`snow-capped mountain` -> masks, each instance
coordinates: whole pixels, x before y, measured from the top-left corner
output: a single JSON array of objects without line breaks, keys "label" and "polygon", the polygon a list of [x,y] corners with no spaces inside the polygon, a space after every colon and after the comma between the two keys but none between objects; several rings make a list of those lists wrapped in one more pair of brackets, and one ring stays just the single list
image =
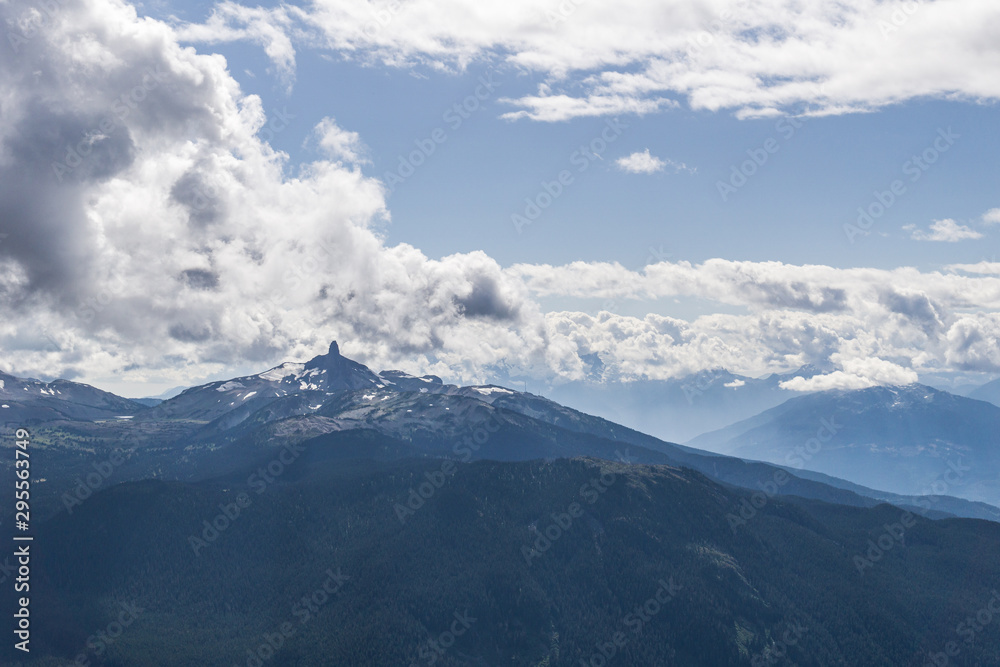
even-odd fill
[{"label": "snow-capped mountain", "polygon": [[[436,376],[417,377],[398,370],[375,373],[363,365],[342,356],[334,342],[328,352],[303,363],[284,363],[261,373],[195,386],[149,409],[109,394],[103,397],[106,404],[131,407],[135,418],[99,422],[83,416],[70,427],[59,426],[60,413],[41,422],[57,420],[44,428],[54,446],[40,451],[40,462],[63,485],[95,458],[127,459],[114,473],[119,480],[161,477],[176,479],[209,479],[232,473],[251,461],[272,459],[276,448],[310,443],[316,456],[350,459],[434,458],[514,461],[585,456],[628,463],[655,463],[693,468],[721,483],[755,489],[775,478],[778,468],[677,445],[536,395],[496,385],[462,386],[446,384]],[[869,490],[842,480],[790,475],[779,493],[857,506],[870,506],[886,500],[907,506],[915,502],[871,492],[886,486],[868,482]],[[931,509],[939,516],[957,515],[996,519],[999,509],[952,498]],[[72,383],[30,384],[41,400],[61,400],[86,386]],[[6,390],[25,391],[6,382]]]},{"label": "snow-capped mountain", "polygon": [[[154,423],[166,417],[173,423],[185,419],[191,426],[178,462],[201,475],[220,468],[220,461],[236,461],[253,451],[340,434],[366,432],[391,441],[390,449],[398,455],[507,460],[586,456],[637,463],[667,463],[690,467],[725,483],[753,488],[773,477],[776,469],[677,445],[539,396],[496,385],[456,386],[430,375],[419,377],[396,370],[374,373],[366,367],[341,356],[335,342],[328,353],[305,363],[286,363],[260,374],[198,386],[140,415],[138,419]],[[848,504],[867,504],[875,501],[845,483],[840,486],[823,481],[795,478],[782,492]],[[979,508],[958,500],[951,510],[969,516],[996,517],[996,508]],[[776,386],[781,376],[769,380]]]},{"label": "snow-capped mountain", "polygon": [[365,366],[340,355],[338,344],[334,341],[325,355],[320,355],[304,363],[287,362],[258,374],[214,382],[190,388],[143,413],[139,419],[146,421],[167,418],[212,421],[231,413],[229,426],[237,424],[257,409],[276,399],[292,395],[304,398],[307,405],[315,405],[317,409],[327,397],[339,392],[370,387],[380,388],[385,386],[384,381]]},{"label": "snow-capped mountain", "polygon": [[106,419],[121,416],[130,416],[144,409],[143,405],[88,385],[65,380],[56,380],[49,382],[28,378],[21,378],[0,372],[0,423],[22,425],[33,422],[65,419],[70,420],[87,420]]}]

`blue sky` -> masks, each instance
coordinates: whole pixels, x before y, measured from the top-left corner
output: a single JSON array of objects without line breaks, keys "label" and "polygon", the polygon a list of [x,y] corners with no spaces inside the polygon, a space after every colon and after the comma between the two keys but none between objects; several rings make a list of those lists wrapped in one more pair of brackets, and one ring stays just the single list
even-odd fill
[{"label": "blue sky", "polygon": [[[286,108],[296,120],[269,143],[289,154],[293,165],[318,158],[308,141],[317,121],[331,115],[342,128],[358,132],[369,151],[365,172],[383,179],[439,127],[448,138],[388,199],[393,221],[385,230],[390,243],[408,242],[434,257],[482,249],[501,263],[565,263],[576,260],[617,261],[630,268],[641,266],[657,251],[695,262],[716,258],[890,268],[907,265],[929,270],[992,258],[996,241],[938,244],[915,242],[903,225],[927,226],[933,219],[950,218],[968,224],[999,204],[1000,145],[995,104],[914,99],[873,112],[813,118],[790,116],[739,120],[731,110],[709,111],[682,108],[649,115],[619,114],[627,129],[532,225],[519,234],[509,219],[563,169],[577,170],[569,156],[601,133],[607,118],[583,118],[551,123],[499,119],[512,106],[498,101],[531,93],[540,77],[519,71],[488,55],[459,72],[440,72],[428,67],[392,68],[353,61],[321,48],[298,53],[295,85],[289,92],[261,48],[241,42],[214,44],[212,50],[226,56],[231,73],[247,93],[259,94],[269,115]],[[850,244],[842,225],[856,221],[858,210],[900,177],[908,183],[906,194],[872,227],[872,235]],[[654,155],[690,166],[697,171],[634,176],[616,169],[613,160],[647,148]],[[902,165],[932,144],[940,128],[951,128],[962,138],[914,184],[902,172]],[[773,137],[779,148],[745,184],[724,201],[717,185]],[[476,91],[482,76],[489,74],[500,85],[453,130],[454,107]],[[170,2],[149,15],[199,22],[208,18],[209,5]]]},{"label": "blue sky", "polygon": [[[779,126],[780,118],[738,120],[731,111],[696,111],[685,108],[644,116],[619,114],[627,129],[546,211],[519,235],[510,219],[564,169],[576,170],[569,157],[601,133],[607,118],[583,118],[551,123],[499,119],[512,108],[497,99],[520,96],[537,86],[537,79],[494,62],[475,63],[462,73],[441,73],[426,68],[396,69],[346,62],[323,51],[300,54],[294,88],[289,95],[260,49],[246,44],[220,44],[212,49],[226,56],[232,74],[246,92],[260,95],[269,115],[286,108],[296,120],[270,143],[289,154],[293,164],[316,159],[316,151],[307,144],[316,122],[331,115],[342,128],[358,132],[370,151],[365,172],[383,179],[439,127],[448,137],[406,182],[396,186],[389,198],[393,221],[386,229],[388,241],[412,243],[432,257],[481,249],[502,263],[564,263],[576,260],[616,261],[633,268],[645,264],[653,249],[696,262],[713,257],[888,268],[905,265],[928,269],[989,258],[987,243],[929,244],[913,241],[901,227],[942,218],[973,222],[997,204],[1000,142],[994,105],[917,99],[872,113],[796,119]],[[962,138],[877,222],[872,235],[851,245],[842,228],[895,179],[903,178],[902,165],[932,144],[940,128],[950,128]],[[689,165],[698,171],[641,175],[624,173],[614,167],[614,159],[647,149],[656,156]],[[723,201],[718,185],[772,137],[780,147],[744,186]],[[476,90],[480,77],[492,72],[498,89],[454,131],[444,115]]]},{"label": "blue sky", "polygon": [[[259,48],[240,43],[214,45],[246,92],[260,95],[270,117],[286,109],[296,120],[269,142],[299,164],[319,157],[311,133],[318,120],[332,115],[341,127],[359,133],[368,150],[363,171],[392,185],[388,203],[393,221],[382,229],[389,243],[411,243],[433,259],[481,249],[502,264],[590,261],[617,262],[632,270],[665,258],[698,262],[712,258],[890,269],[908,265],[930,271],[949,265],[995,260],[996,240],[986,239],[954,243],[928,243],[914,240],[905,225],[924,227],[946,217],[974,227],[984,212],[998,205],[1000,133],[995,132],[996,106],[918,98],[874,112],[811,118],[789,113],[773,118],[738,119],[733,112],[680,109],[645,115],[614,115],[626,128],[600,155],[582,154],[588,166],[570,161],[606,129],[609,118],[578,118],[557,122],[501,119],[512,107],[498,100],[531,93],[539,78],[504,66],[499,58],[487,58],[459,72],[441,72],[427,67],[389,68],[347,60],[323,50],[299,54],[295,85],[289,92]],[[843,229],[896,180],[904,180],[907,190],[865,235],[852,238]],[[620,312],[696,316],[719,307],[696,300],[679,299],[666,303],[616,301]],[[527,227],[513,222],[563,169],[572,172],[573,183]],[[950,128],[960,139],[914,182],[903,166],[934,144],[940,130]],[[616,168],[614,160],[644,150],[689,168],[634,175]],[[770,139],[779,147],[740,188],[728,189],[734,172]],[[391,179],[437,128],[447,138],[400,184]],[[454,108],[474,96],[485,76],[497,89],[459,115]],[[550,307],[600,308],[605,298],[548,300]]]},{"label": "blue sky", "polygon": [[[45,340],[0,333],[6,366],[28,375],[68,375],[139,391],[215,377],[317,352],[336,336],[346,352],[377,367],[397,365],[466,380],[483,379],[500,364],[521,377],[557,382],[582,377],[594,353],[603,360],[609,380],[672,376],[722,366],[751,375],[819,361],[840,370],[813,388],[911,381],[919,375],[960,373],[988,379],[1000,372],[996,237],[1000,230],[996,122],[998,90],[991,3],[946,0],[905,12],[906,3],[856,0],[825,10],[774,0],[759,6],[733,0],[684,0],[668,7],[644,2],[483,5],[464,2],[318,0],[297,5],[147,3],[134,9],[104,0],[68,0],[5,66],[9,83],[76,54],[74,83],[55,78],[33,98],[23,87],[7,114],[22,136],[72,137],[141,74],[138,60],[166,71],[160,106],[143,103],[123,122],[133,149],[113,173],[58,183],[30,201],[13,183],[3,195],[30,220],[39,201],[65,202],[75,247],[46,248],[13,218],[4,257],[11,262],[7,293],[37,318]],[[126,55],[96,68],[69,49],[90,20],[102,50]],[[97,204],[127,196],[164,205],[138,214]],[[877,211],[893,200],[865,232],[847,232],[861,209]],[[319,263],[290,293],[276,286],[309,262]],[[137,322],[170,344],[152,350],[136,337]],[[139,237],[165,251],[141,261],[135,245]],[[40,268],[46,261],[68,266],[60,284]],[[399,183],[392,176],[412,155],[420,164]],[[18,112],[19,107],[62,109],[51,116]],[[644,160],[656,166],[649,173],[624,167]],[[271,148],[287,153],[287,162],[272,162]],[[67,153],[60,138],[51,150],[57,159]],[[913,168],[921,154],[935,163]],[[6,154],[19,155],[8,137]]]}]

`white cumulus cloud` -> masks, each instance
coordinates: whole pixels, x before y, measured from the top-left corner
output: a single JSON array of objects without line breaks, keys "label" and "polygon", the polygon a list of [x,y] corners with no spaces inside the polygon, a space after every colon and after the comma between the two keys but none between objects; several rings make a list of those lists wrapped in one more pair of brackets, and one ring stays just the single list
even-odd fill
[{"label": "white cumulus cloud", "polygon": [[860,389],[878,385],[908,385],[918,381],[918,374],[912,370],[876,357],[848,358],[839,353],[831,356],[831,361],[842,364],[842,369],[826,374],[816,375],[810,378],[796,377],[781,383],[781,387],[788,390],[805,392],[822,391],[837,389],[844,390]]},{"label": "white cumulus cloud", "polygon": [[911,226],[903,227],[911,232],[911,236],[914,240],[938,242],[958,242],[964,240],[970,240],[982,238],[983,234],[965,225],[960,224],[951,218],[933,221],[928,232]]},{"label": "white cumulus cloud", "polygon": [[617,159],[615,163],[620,170],[635,174],[651,174],[668,169],[673,173],[684,171],[694,172],[696,170],[683,163],[679,163],[669,159],[664,159],[651,155],[648,148],[641,152],[635,152],[629,155]]},{"label": "white cumulus cloud", "polygon": [[360,135],[356,132],[346,130],[338,126],[333,118],[323,118],[315,128],[314,134],[319,146],[331,159],[351,164],[366,163],[367,159],[363,157],[366,149]]},{"label": "white cumulus cloud", "polygon": [[992,208],[982,215],[982,221],[986,224],[1000,224],[1000,208]]},{"label": "white cumulus cloud", "polygon": [[589,2],[539,3],[529,0],[495,3],[470,0],[378,0],[367,4],[351,0],[315,0],[301,7],[248,8],[228,0],[220,4],[205,25],[184,28],[188,39],[212,41],[246,39],[263,45],[282,71],[289,69],[295,39],[310,48],[325,48],[345,58],[394,66],[457,70],[484,59],[502,60],[513,69],[536,74],[545,81],[537,92],[506,100],[515,107],[507,117],[552,121],[595,115],[653,112],[673,108],[683,101],[693,109],[732,110],[739,116],[775,116],[782,113],[837,114],[868,111],[914,99],[931,98],[983,101],[1000,99],[1000,6],[993,0],[845,0],[835,3],[788,0],[678,0],[670,3],[630,0],[613,4]]},{"label": "white cumulus cloud", "polygon": [[646,149],[642,152],[635,152],[627,156],[619,158],[615,163],[619,169],[630,173],[639,174],[651,174],[663,170],[666,165],[666,162],[657,157],[651,155],[649,149]]},{"label": "white cumulus cloud", "polygon": [[[303,120],[279,108],[266,113],[258,97],[243,93],[220,57],[182,47],[175,29],[163,22],[138,18],[133,8],[113,0],[65,0],[43,30],[20,42],[15,56],[0,59],[0,99],[4,99],[0,129],[0,210],[4,211],[0,249],[0,306],[7,315],[0,324],[0,368],[20,374],[143,382],[153,374],[178,384],[241,364],[260,366],[285,358],[306,358],[338,338],[346,351],[381,368],[403,360],[446,369],[456,377],[470,377],[518,349],[521,364],[547,366],[541,315],[521,284],[481,251],[431,260],[409,245],[386,246],[375,229],[388,219],[383,184],[349,164],[361,157],[360,138],[325,118],[314,131],[329,158],[298,166],[290,177],[286,157],[264,140]],[[0,20],[18,25],[24,9],[0,3]]]},{"label": "white cumulus cloud", "polygon": [[[952,369],[1000,372],[1000,277],[993,263],[953,266],[942,271],[888,270],[725,260],[658,262],[637,273],[612,262],[503,266],[481,251],[431,259],[409,244],[388,245],[377,230],[389,220],[384,184],[365,174],[362,138],[328,118],[311,120],[265,107],[230,76],[223,58],[181,45],[196,29],[138,17],[133,8],[115,0],[64,0],[43,29],[20,39],[0,63],[0,305],[0,368],[13,373],[141,383],[154,376],[176,386],[243,365],[258,369],[280,360],[308,358],[338,338],[343,352],[377,368],[399,367],[465,381],[481,380],[497,369],[552,381],[578,380],[597,373],[609,379],[670,378],[720,366],[748,375],[831,361],[837,369],[827,383],[908,382],[916,372]],[[291,46],[269,28],[321,27],[328,47],[372,56],[460,65],[480,56],[499,30],[522,49],[508,55],[521,66],[567,75],[589,59],[592,67],[630,67],[630,51],[611,58],[622,43],[660,53],[674,37],[666,30],[653,39],[628,10],[657,25],[647,5],[612,7],[583,4],[567,20],[542,29],[576,36],[562,44],[523,32],[527,3],[435,4],[416,0],[397,5],[326,2],[299,9],[245,11],[235,4],[223,4],[204,30],[245,29],[291,68]],[[666,316],[542,310],[543,297],[663,301],[685,296],[727,308],[690,320]],[[305,123],[324,156],[293,168],[268,140],[295,123]],[[933,17],[943,4],[958,12],[944,33],[984,31],[986,9],[975,1],[959,7],[944,0],[920,8]],[[744,97],[727,97],[740,81],[720,80],[714,90],[721,104],[759,105],[762,86],[793,85],[779,67],[768,85],[749,77]],[[661,12],[691,29],[711,23],[712,14],[685,15],[677,5]],[[31,12],[12,3],[0,3],[0,21],[17,28]],[[603,26],[593,52],[575,33],[587,24]],[[647,103],[660,88],[637,85],[624,103]],[[719,27],[719,59],[743,32]],[[921,24],[916,14],[894,39],[898,49]],[[624,79],[599,75],[590,85],[626,86]],[[788,62],[804,69],[827,66],[798,55]],[[792,34],[783,48],[815,48]],[[871,68],[852,70],[852,77],[882,77]],[[470,22],[481,28],[453,39]],[[856,0],[855,8],[872,14],[870,4]],[[809,31],[831,22],[825,13]],[[779,39],[763,31],[757,42]],[[983,75],[984,90],[997,79]],[[839,17],[841,5],[824,11]]]}]

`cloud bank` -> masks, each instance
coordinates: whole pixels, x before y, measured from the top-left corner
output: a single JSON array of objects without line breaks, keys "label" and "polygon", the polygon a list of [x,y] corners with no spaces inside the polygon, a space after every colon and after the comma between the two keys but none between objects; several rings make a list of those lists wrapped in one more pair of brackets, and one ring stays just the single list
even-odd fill
[{"label": "cloud bank", "polygon": [[[906,268],[888,271],[732,261],[658,262],[637,273],[612,263],[502,266],[480,251],[431,260],[411,245],[388,246],[376,230],[389,219],[384,184],[366,174],[363,138],[327,117],[316,123],[311,136],[326,157],[295,167],[267,141],[301,119],[241,91],[222,59],[181,45],[196,30],[138,17],[132,7],[113,0],[66,0],[47,13],[0,2],[0,17],[11,29],[0,69],[0,304],[0,367],[17,374],[141,382],[154,375],[184,384],[240,364],[266,365],[286,358],[309,358],[338,338],[345,353],[377,368],[401,367],[471,382],[501,371],[544,380],[666,378],[722,366],[748,375],[832,360],[837,369],[807,388],[911,381],[917,371],[949,369],[1000,372],[1000,266],[987,262],[928,273]],[[369,8],[349,3],[317,3],[309,11],[288,8],[282,21],[226,3],[208,25],[217,39],[230,23],[267,46],[289,77],[293,51],[278,29],[301,21],[317,27],[345,23],[322,33],[332,46],[372,57],[460,66],[498,45],[497,32],[519,33],[526,5],[477,5],[455,15],[418,0],[368,34]],[[573,55],[603,67],[618,44],[635,41],[635,51],[654,50],[649,36],[625,39],[627,9],[580,5],[571,17],[539,34],[601,19],[608,27],[591,53],[575,42],[545,47],[546,40],[504,56],[526,67],[565,73]],[[689,321],[658,314],[636,317],[612,313],[544,312],[539,303],[546,296],[648,300],[691,297],[731,307],[736,314],[712,314]],[[729,97],[743,79],[719,80],[717,102],[760,109],[793,82],[749,86],[744,98]],[[680,4],[646,20],[701,27],[712,19]],[[761,33],[752,49],[791,49],[802,34]],[[621,100],[647,104],[660,88],[639,86]],[[842,11],[830,9],[800,24],[819,30]],[[445,37],[470,23],[485,25],[456,43]],[[624,80],[594,75],[592,86],[624,86]],[[417,15],[424,39],[402,30]],[[716,33],[721,56],[727,49],[727,28]],[[953,30],[979,31],[986,22],[976,20]],[[960,14],[985,13],[984,5],[972,2]],[[631,62],[630,50],[617,57],[616,67]],[[706,102],[702,88],[690,98]],[[800,54],[788,61],[811,63]]]},{"label": "cloud bank", "polygon": [[909,100],[929,97],[983,101],[1000,99],[1000,5],[990,0],[844,0],[834,3],[787,0],[679,0],[669,3],[629,0],[613,4],[566,0],[540,3],[530,0],[491,3],[468,0],[314,0],[300,8],[287,6],[268,11],[223,1],[204,25],[186,27],[184,38],[205,41],[244,39],[263,45],[281,72],[290,70],[294,55],[292,40],[327,49],[347,58],[399,67],[421,66],[439,69],[461,69],[478,60],[501,60],[514,69],[541,77],[539,91],[506,100],[513,108],[506,117],[551,121],[598,115],[644,114],[673,108],[682,102],[695,109],[735,111],[741,117],[799,113],[819,115],[869,111]]}]

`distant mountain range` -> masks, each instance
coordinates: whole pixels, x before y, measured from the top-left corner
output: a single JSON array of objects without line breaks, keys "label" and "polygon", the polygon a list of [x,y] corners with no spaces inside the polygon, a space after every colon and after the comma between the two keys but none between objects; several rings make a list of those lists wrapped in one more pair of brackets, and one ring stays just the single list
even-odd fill
[{"label": "distant mountain range", "polygon": [[[919,386],[801,395],[705,439],[734,457],[674,444],[529,393],[495,385],[463,387],[398,371],[375,372],[343,356],[336,344],[306,363],[284,363],[262,373],[199,385],[150,407],[81,384],[3,378],[5,430],[23,426],[31,432],[32,515],[40,549],[32,570],[39,631],[32,664],[61,665],[83,654],[93,665],[169,664],[228,665],[411,664],[492,665],[632,664],[761,665],[793,660],[798,664],[921,664],[953,640],[955,619],[988,603],[982,593],[1000,586],[1000,508],[954,496],[988,492],[998,407]],[[962,483],[920,494],[892,492],[904,474],[921,475],[956,458]],[[961,651],[968,664],[1000,663],[1000,634],[983,633]],[[862,461],[845,480],[824,475],[823,456],[844,448]],[[130,611],[129,629],[96,652],[93,633],[122,619],[124,604]],[[433,643],[457,619],[466,619],[468,633],[449,651],[437,652]],[[745,387],[721,374],[698,390],[708,393]],[[752,385],[739,410],[766,395],[771,380]],[[1,486],[14,488],[14,457],[4,457]],[[11,504],[0,505],[0,524],[9,526]],[[905,473],[889,474],[901,460],[910,465]],[[868,446],[840,446],[841,436]],[[784,640],[797,627],[795,644]]]},{"label": "distant mountain range", "polygon": [[1000,407],[1000,379],[998,379],[980,386],[969,393],[968,397],[975,399],[989,402]]},{"label": "distant mountain range", "polygon": [[20,378],[0,372],[0,423],[20,425],[30,422],[49,421],[62,419],[91,421],[133,415],[147,407],[142,404],[98,389],[89,385],[63,380],[56,380],[48,383],[33,379]]},{"label": "distant mountain range", "polygon": [[[435,376],[418,377],[394,370],[377,373],[341,355],[335,341],[326,353],[304,363],[285,363],[261,373],[193,387],[150,408],[106,393],[105,402],[121,401],[123,414],[110,418],[105,411],[78,418],[41,419],[12,406],[19,424],[39,423],[34,437],[46,446],[36,455],[55,494],[42,496],[38,507],[58,511],[66,505],[65,489],[76,476],[88,474],[94,461],[116,456],[122,461],[113,470],[113,482],[151,478],[201,480],[227,474],[283,444],[304,442],[342,432],[365,431],[375,435],[371,452],[355,452],[356,456],[390,460],[418,457],[511,461],[589,456],[607,460],[686,466],[721,482],[746,488],[771,488],[779,468],[769,464],[743,461],[751,456],[728,457],[670,443],[541,397],[494,385],[463,387],[444,383]],[[918,509],[928,516],[962,516],[1000,520],[1000,508],[957,498],[965,489],[930,494],[950,497],[929,504],[857,478],[823,479],[795,470],[775,492],[855,506],[871,506],[887,501]],[[43,395],[50,401],[68,401],[72,394]],[[5,461],[6,475],[13,480],[12,462]]]},{"label": "distant mountain range", "polygon": [[627,382],[575,382],[554,386],[547,393],[554,400],[587,413],[597,415],[669,441],[684,442],[696,436],[747,418],[801,394],[781,388],[780,384],[795,377],[811,377],[823,371],[816,366],[806,366],[788,374],[773,374],[760,378],[739,375],[723,369],[710,370],[673,380],[639,380]]},{"label": "distant mountain range", "polygon": [[156,396],[131,399],[148,407],[152,407],[168,399],[176,396],[190,387],[183,386],[177,386],[167,390]]},{"label": "distant mountain range", "polygon": [[795,468],[803,468],[846,479],[865,486],[908,495],[942,493],[994,504],[1000,503],[1000,407],[978,400],[957,396],[916,383],[905,387],[875,387],[852,391],[829,391],[798,397],[751,418],[690,440],[689,445],[738,457],[771,462]]}]

